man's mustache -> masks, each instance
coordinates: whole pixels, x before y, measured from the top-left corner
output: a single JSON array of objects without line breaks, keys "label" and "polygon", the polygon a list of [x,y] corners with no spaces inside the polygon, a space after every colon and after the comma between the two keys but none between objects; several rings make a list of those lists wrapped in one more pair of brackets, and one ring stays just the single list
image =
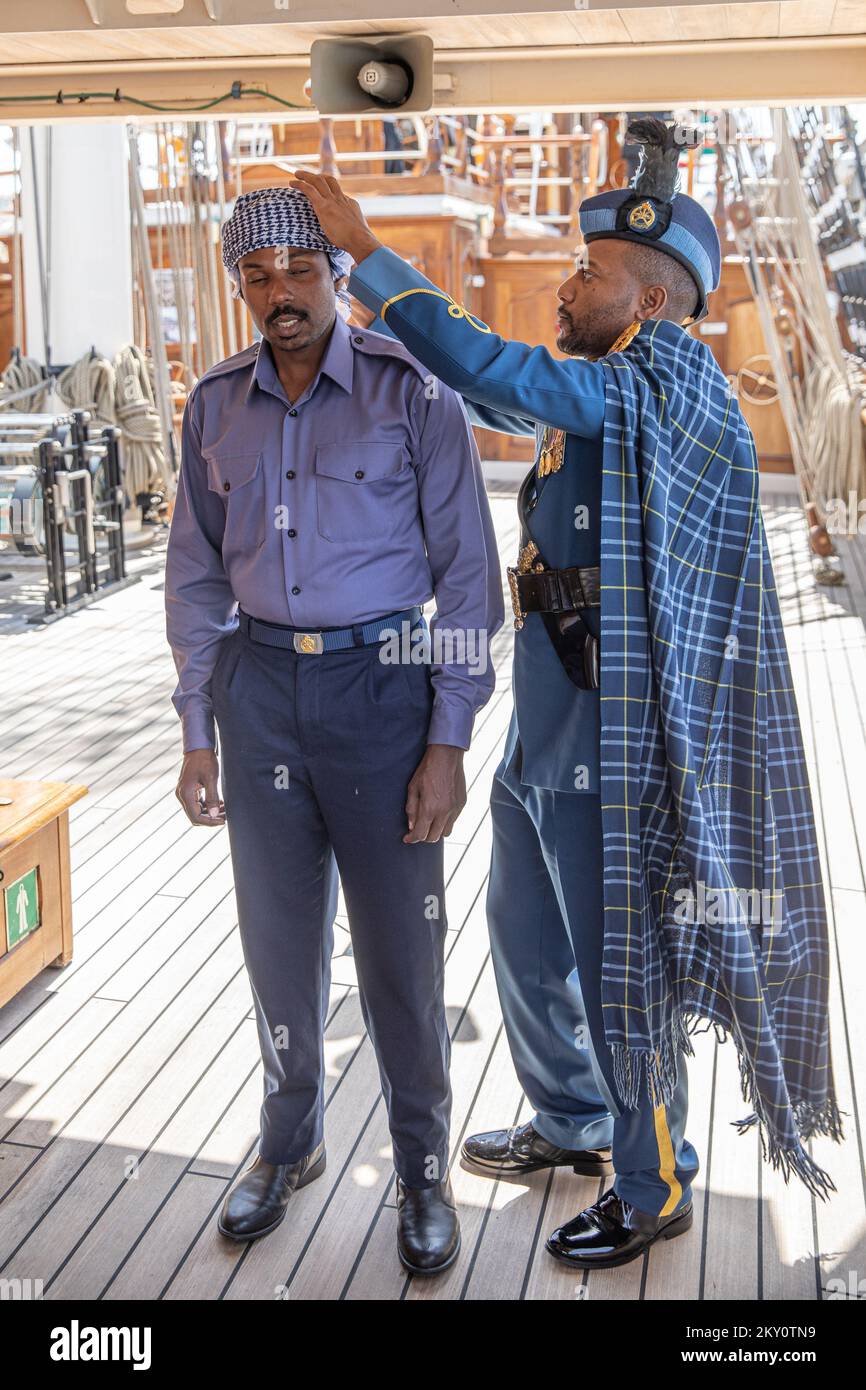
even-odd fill
[{"label": "man's mustache", "polygon": [[288,306],[281,306],[276,309],[268,316],[267,321],[269,325],[274,323],[280,318],[290,316],[300,319],[308,317],[305,311]]}]

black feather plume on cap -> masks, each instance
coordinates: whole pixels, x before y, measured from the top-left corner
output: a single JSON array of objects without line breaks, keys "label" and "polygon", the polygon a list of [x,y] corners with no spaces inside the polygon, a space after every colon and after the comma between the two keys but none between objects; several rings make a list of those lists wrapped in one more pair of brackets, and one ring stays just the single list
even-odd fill
[{"label": "black feather plume on cap", "polygon": [[678,167],[680,148],[677,138],[677,126],[669,127],[662,121],[653,117],[636,119],[627,129],[626,141],[642,145],[639,165],[631,184],[636,194],[670,203],[676,195],[679,186]]}]

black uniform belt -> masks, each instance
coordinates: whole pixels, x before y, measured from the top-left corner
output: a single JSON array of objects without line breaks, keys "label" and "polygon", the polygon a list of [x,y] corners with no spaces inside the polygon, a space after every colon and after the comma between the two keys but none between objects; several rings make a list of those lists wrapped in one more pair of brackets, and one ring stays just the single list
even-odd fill
[{"label": "black uniform belt", "polygon": [[300,654],[318,654],[374,644],[383,640],[383,634],[400,630],[404,621],[413,628],[421,621],[422,611],[420,605],[370,621],[342,628],[328,628],[313,631],[256,619],[238,608],[239,627],[254,642],[285,649],[291,649]]},{"label": "black uniform belt", "polygon": [[538,572],[532,571],[522,574],[513,572],[512,589],[516,588],[521,614],[532,612],[544,612],[559,613],[600,606],[600,567],[573,567],[565,569],[549,569]]}]

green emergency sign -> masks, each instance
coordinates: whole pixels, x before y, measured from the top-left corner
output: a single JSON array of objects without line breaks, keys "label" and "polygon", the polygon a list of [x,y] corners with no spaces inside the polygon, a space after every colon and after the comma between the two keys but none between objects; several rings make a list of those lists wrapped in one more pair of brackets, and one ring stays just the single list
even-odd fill
[{"label": "green emergency sign", "polygon": [[11,949],[41,924],[39,905],[38,878],[37,869],[34,867],[5,888],[5,902],[8,946]]}]

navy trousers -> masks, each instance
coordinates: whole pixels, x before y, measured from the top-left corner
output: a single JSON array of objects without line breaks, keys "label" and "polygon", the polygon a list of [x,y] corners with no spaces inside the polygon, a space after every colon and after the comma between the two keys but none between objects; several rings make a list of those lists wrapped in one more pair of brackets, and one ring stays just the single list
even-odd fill
[{"label": "navy trousers", "polygon": [[213,675],[212,696],[219,737],[222,785],[231,850],[240,934],[254,999],[264,1071],[260,1153],[268,1163],[291,1163],[310,1153],[323,1138],[323,1031],[329,995],[331,957],[339,872],[346,900],[363,1017],[375,1050],[390,1123],[396,1172],[408,1186],[423,1187],[442,1179],[447,1171],[451,1096],[449,1081],[450,1042],[443,999],[445,919],[443,844],[404,844],[406,788],[425,751],[433,690],[427,665],[382,664],[378,644],[322,654],[301,654],[257,643],[238,630],[223,643]]},{"label": "navy trousers", "polygon": [[678,1084],[670,1105],[654,1105],[646,1094],[636,1110],[622,1110],[617,1103],[611,1052],[605,1041],[601,992],[603,932],[603,843],[599,795],[561,792],[522,785],[517,772],[518,760],[501,763],[494,778],[491,800],[493,848],[487,907],[492,953],[505,1026],[517,1074],[535,1114],[533,1125],[551,1143],[574,1151],[611,1145],[617,1194],[643,1212],[666,1216],[691,1200],[691,1182],[699,1169],[697,1154],[684,1135],[687,1110],[686,1058],[679,1056]]}]

